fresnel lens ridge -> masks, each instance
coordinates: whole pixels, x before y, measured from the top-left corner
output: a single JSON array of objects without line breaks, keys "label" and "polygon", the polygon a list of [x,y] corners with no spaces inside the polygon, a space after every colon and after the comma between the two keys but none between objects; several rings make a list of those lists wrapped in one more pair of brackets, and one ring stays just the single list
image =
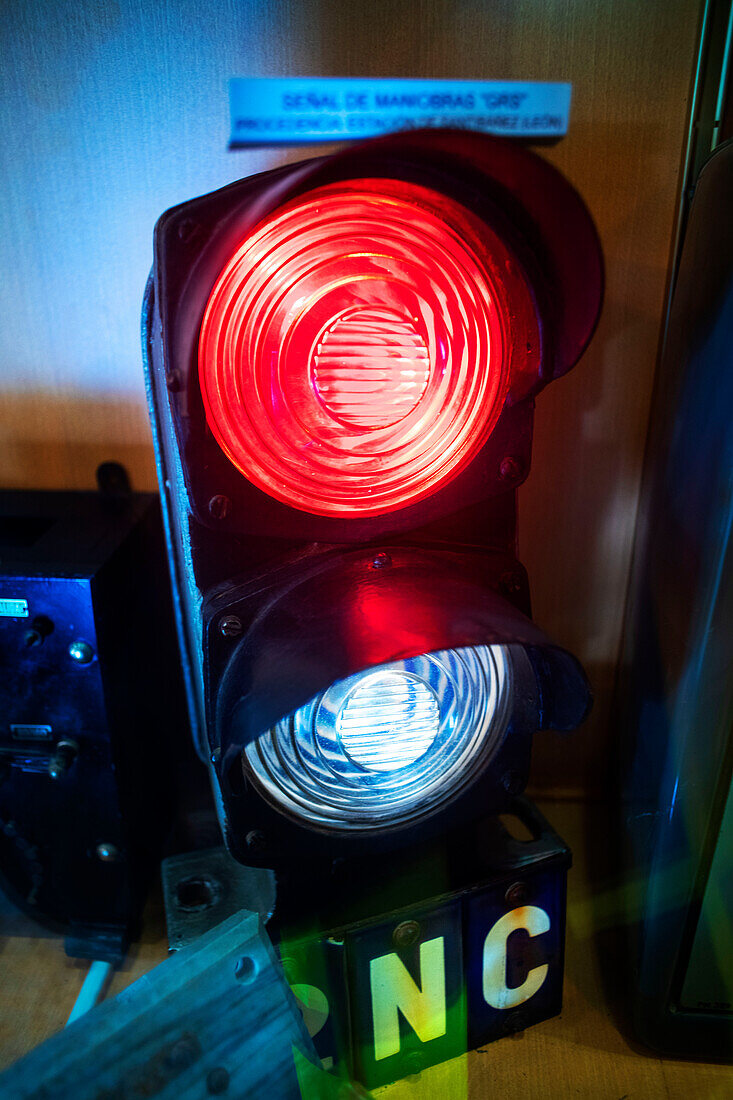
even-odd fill
[{"label": "fresnel lens ridge", "polygon": [[506,729],[510,669],[502,646],[480,646],[435,652],[381,666],[337,682],[247,746],[244,757],[245,774],[271,803],[280,809],[318,827],[342,830],[363,830],[402,824],[434,811],[451,798],[490,760]]},{"label": "fresnel lens ridge", "polygon": [[424,187],[387,180],[358,179],[310,191],[274,213],[241,243],[219,276],[208,300],[199,340],[199,374],[208,423],[226,454],[250,481],[281,502],[316,515],[377,516],[421,500],[452,480],[478,452],[496,423],[507,391],[506,321],[499,306],[474,217],[459,204]]}]

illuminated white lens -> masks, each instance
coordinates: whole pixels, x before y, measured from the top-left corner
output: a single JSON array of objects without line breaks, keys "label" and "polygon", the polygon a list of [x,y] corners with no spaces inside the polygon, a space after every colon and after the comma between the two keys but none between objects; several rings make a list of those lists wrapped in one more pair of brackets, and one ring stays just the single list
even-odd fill
[{"label": "illuminated white lens", "polygon": [[346,754],[355,762],[370,770],[389,771],[405,767],[421,757],[433,743],[438,735],[440,718],[438,700],[430,687],[415,676],[396,671],[378,671],[364,676],[344,702],[336,718],[337,733]]},{"label": "illuminated white lens", "polygon": [[364,831],[401,825],[434,811],[457,795],[483,770],[501,742],[508,720],[510,691],[507,652],[502,646],[479,646],[433,652],[369,669],[337,682],[245,747],[243,758],[244,773],[265,798],[283,812],[319,828]]}]

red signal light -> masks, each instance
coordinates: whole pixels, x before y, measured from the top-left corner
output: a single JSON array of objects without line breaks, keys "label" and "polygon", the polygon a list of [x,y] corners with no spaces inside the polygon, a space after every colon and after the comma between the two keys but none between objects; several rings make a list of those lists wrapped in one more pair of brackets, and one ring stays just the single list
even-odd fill
[{"label": "red signal light", "polygon": [[514,346],[526,357],[525,318],[507,288],[516,278],[508,248],[477,216],[449,197],[419,185],[388,179],[354,179],[313,189],[280,208],[245,237],[222,270],[208,299],[199,339],[199,377],[208,424],[228,458],[256,486],[286,505],[319,515],[375,517],[424,499],[451,480],[475,457],[496,424],[509,388]]}]

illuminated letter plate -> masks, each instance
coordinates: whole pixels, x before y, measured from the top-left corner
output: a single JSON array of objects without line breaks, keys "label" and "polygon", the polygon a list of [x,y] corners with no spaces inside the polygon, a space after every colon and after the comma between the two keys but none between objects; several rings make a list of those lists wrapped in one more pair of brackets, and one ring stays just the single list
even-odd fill
[{"label": "illuminated letter plate", "polygon": [[[286,934],[280,945],[287,976],[304,1011],[315,1045],[327,1068],[340,1064],[370,1088],[379,1087],[560,1013],[562,997],[566,875],[570,859],[568,850],[531,804],[519,799],[523,820],[530,820],[536,838],[522,842],[501,832],[497,822],[490,836],[491,857],[484,848],[483,865],[465,887],[405,907],[395,875],[395,911],[351,926],[341,927],[317,940],[295,940]],[[466,848],[478,854],[477,845]]]},{"label": "illuminated letter plate", "polygon": [[387,133],[426,127],[456,127],[520,138],[543,138],[564,136],[568,128],[571,94],[571,84],[543,82],[352,78],[235,78],[230,81],[231,146],[363,139]]}]

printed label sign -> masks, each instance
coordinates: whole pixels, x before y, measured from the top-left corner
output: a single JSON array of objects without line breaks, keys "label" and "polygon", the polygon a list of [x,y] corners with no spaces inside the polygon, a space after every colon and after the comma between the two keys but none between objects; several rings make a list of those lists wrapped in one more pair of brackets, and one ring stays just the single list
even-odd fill
[{"label": "printed label sign", "polygon": [[568,132],[571,84],[538,82],[352,78],[235,78],[230,81],[231,141],[232,146],[259,144],[354,140],[423,127],[458,127],[520,138],[557,137]]},{"label": "printed label sign", "polygon": [[24,740],[49,740],[52,736],[52,728],[50,725],[36,724],[11,724],[10,727],[11,736],[15,739]]},{"label": "printed label sign", "polygon": [[24,599],[0,598],[0,617],[28,617],[29,614],[27,601]]}]

